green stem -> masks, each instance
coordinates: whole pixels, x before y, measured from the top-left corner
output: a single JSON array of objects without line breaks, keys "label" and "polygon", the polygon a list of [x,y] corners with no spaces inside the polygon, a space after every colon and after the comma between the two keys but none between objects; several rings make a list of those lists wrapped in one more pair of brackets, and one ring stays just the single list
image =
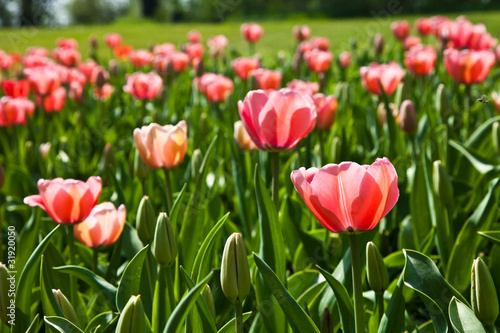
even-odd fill
[{"label": "green stem", "polygon": [[169,301],[171,312],[173,312],[176,306],[176,304],[174,294],[174,286],[172,278],[172,271],[170,267],[169,268],[165,268],[165,272]]},{"label": "green stem", "polygon": [[253,56],[255,53],[255,43],[251,42],[249,42],[249,48],[250,56]]},{"label": "green stem", "polygon": [[243,333],[243,327],[242,308],[242,303],[239,301],[238,301],[234,304],[235,312],[235,321],[236,333]]},{"label": "green stem", "polygon": [[318,130],[318,135],[320,154],[320,164],[321,168],[323,166],[325,161],[324,150],[323,133],[323,131],[322,130]]},{"label": "green stem", "polygon": [[352,276],[353,282],[354,297],[355,319],[355,328],[356,333],[365,333],[364,320],[364,311],[362,290],[361,271],[361,267],[359,245],[359,235],[353,232],[349,232],[349,236],[351,251]]},{"label": "green stem", "polygon": [[92,270],[95,274],[99,275],[98,272],[98,250],[95,248],[93,248],[93,255]]},{"label": "green stem", "polygon": [[467,84],[465,86],[464,108],[464,118],[463,118],[465,129],[465,133],[467,139],[469,135],[470,119],[470,99],[471,85]]},{"label": "green stem", "polygon": [[[72,265],[76,265],[75,255],[76,253],[75,241],[74,232],[74,226],[73,224],[69,224],[67,225],[68,233],[68,242],[70,253],[70,264]],[[77,293],[77,288],[78,288],[76,279],[74,276],[70,276],[70,286],[71,292],[70,296],[71,298],[70,300],[72,304],[76,306],[78,304],[77,301],[78,294]]]},{"label": "green stem", "polygon": [[171,184],[170,173],[168,168],[164,168],[165,181],[166,185],[166,189],[167,205],[168,214],[170,214],[173,204],[172,188]]},{"label": "green stem", "polygon": [[495,329],[494,325],[485,325],[486,331],[490,333],[494,333],[496,332]]},{"label": "green stem", "polygon": [[277,212],[279,209],[279,173],[280,175],[279,168],[279,152],[271,152],[272,158],[273,167],[272,186],[272,198],[275,205]]},{"label": "green stem", "polygon": [[379,314],[379,324],[382,319],[385,311],[384,304],[384,300],[383,296],[384,292],[383,291],[376,294],[377,303]]}]

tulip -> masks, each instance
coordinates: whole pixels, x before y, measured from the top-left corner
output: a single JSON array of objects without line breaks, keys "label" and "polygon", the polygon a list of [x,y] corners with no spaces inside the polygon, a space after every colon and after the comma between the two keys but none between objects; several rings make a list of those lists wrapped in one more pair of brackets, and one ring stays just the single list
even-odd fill
[{"label": "tulip", "polygon": [[24,79],[19,80],[13,79],[7,79],[2,82],[2,87],[5,94],[5,95],[10,96],[15,98],[20,97],[27,97],[30,91],[30,83],[28,80]]},{"label": "tulip", "polygon": [[79,71],[84,74],[88,81],[90,81],[90,79],[93,69],[98,65],[94,60],[90,59],[88,60],[80,63],[78,67]]},{"label": "tulip", "polygon": [[67,78],[70,85],[72,82],[76,82],[83,86],[87,83],[87,77],[82,73],[78,70],[74,68],[73,68],[68,71],[68,78]]},{"label": "tulip", "polygon": [[71,322],[78,327],[80,326],[79,320],[73,307],[69,301],[63,293],[58,289],[52,289],[52,292],[54,296],[66,319]]},{"label": "tulip", "polygon": [[151,250],[157,262],[163,267],[170,267],[174,263],[177,256],[177,245],[170,222],[166,213],[160,213],[156,225],[153,242]]},{"label": "tulip", "polygon": [[323,51],[319,49],[315,49],[305,55],[305,59],[307,62],[310,70],[317,73],[321,72],[325,72],[329,69],[333,56],[331,52],[327,51]]},{"label": "tulip", "polygon": [[152,332],[151,326],[149,321],[145,313],[143,305],[139,295],[137,296],[131,296],[129,300],[121,312],[119,316],[118,322],[116,328],[115,333],[134,333],[139,332],[144,333],[148,333]]},{"label": "tulip", "polygon": [[409,36],[411,27],[408,21],[396,21],[391,23],[390,27],[395,37],[401,41],[402,41],[407,37]]},{"label": "tulip", "polygon": [[66,97],[66,90],[62,87],[60,87],[48,95],[42,96],[36,96],[37,103],[41,108],[42,106],[44,111],[50,113],[54,112],[58,112],[63,108]]},{"label": "tulip", "polygon": [[317,116],[315,109],[314,102],[310,96],[285,88],[278,91],[269,91],[257,90],[249,92],[243,101],[239,101],[238,105],[240,117],[248,133],[258,148],[262,150],[275,151],[291,150],[311,131],[315,124]]},{"label": "tulip", "polygon": [[58,38],[56,41],[56,43],[57,47],[65,49],[77,49],[78,47],[78,43],[75,39],[71,38]]},{"label": "tulip", "polygon": [[415,21],[415,26],[418,31],[420,35],[425,36],[432,34],[433,30],[433,23],[431,19],[429,18],[420,18]]},{"label": "tulip", "polygon": [[5,52],[1,50],[0,51],[0,69],[4,70],[2,71],[7,71],[12,65],[14,63],[13,58],[12,56]]},{"label": "tulip", "polygon": [[434,68],[437,57],[436,51],[433,46],[424,46],[420,45],[412,48],[409,51],[405,52],[405,58],[404,62],[406,67],[415,75],[427,75],[431,73]]},{"label": "tulip", "polygon": [[308,26],[304,25],[295,25],[292,29],[292,33],[295,39],[299,42],[301,42],[308,39],[311,33],[311,29]]},{"label": "tulip", "polygon": [[120,34],[116,33],[109,33],[104,36],[104,38],[107,45],[107,46],[113,49],[121,44],[122,40],[122,36]]},{"label": "tulip", "polygon": [[134,51],[133,47],[129,45],[119,45],[113,48],[113,55],[117,58],[121,60],[125,60],[129,59],[130,54]]},{"label": "tulip", "polygon": [[233,83],[230,79],[223,76],[212,73],[205,73],[198,81],[198,87],[200,91],[205,94],[209,102],[222,102],[226,100],[228,96],[232,93],[233,89]]},{"label": "tulip", "polygon": [[148,126],[143,126],[141,129],[137,128],[134,131],[134,140],[141,158],[146,165],[151,168],[171,168],[176,166],[181,163],[185,155],[187,148],[187,125],[185,121],[181,121],[176,125],[167,125],[163,126],[153,123]]},{"label": "tulip", "polygon": [[33,91],[36,95],[45,95],[49,94],[58,89],[61,83],[60,77],[57,71],[51,67],[46,66],[42,67],[37,67],[24,70],[30,83]]},{"label": "tulip", "polygon": [[227,38],[223,35],[216,35],[218,36],[211,37],[207,42],[208,48],[209,46],[211,56],[214,57],[219,57],[223,52],[226,46],[227,46],[229,42]]},{"label": "tulip", "polygon": [[384,38],[382,34],[381,33],[377,33],[374,37],[372,41],[372,42],[374,49],[376,55],[380,55],[383,51],[384,47]]},{"label": "tulip", "polygon": [[247,57],[239,57],[231,62],[232,67],[237,76],[241,79],[247,79],[249,76],[250,72],[260,67],[260,64],[258,59],[250,57],[246,58]]},{"label": "tulip", "polygon": [[75,81],[73,82],[71,82],[69,92],[69,98],[79,104],[83,103],[83,87],[80,82]]},{"label": "tulip", "polygon": [[255,23],[246,23],[241,25],[241,32],[243,37],[246,41],[250,43],[254,43],[258,41],[263,33],[263,29],[259,24]]},{"label": "tulip", "polygon": [[54,58],[55,59],[62,64],[68,67],[74,67],[80,62],[81,56],[79,51],[75,49],[70,48],[68,49],[62,48],[59,48],[55,49],[53,54]]},{"label": "tulip", "polygon": [[134,67],[139,68],[145,67],[146,66],[151,65],[154,58],[154,54],[146,50],[140,49],[141,50],[137,50],[130,53],[129,58]]},{"label": "tulip", "polygon": [[200,149],[195,149],[193,152],[191,159],[191,168],[193,176],[195,180],[199,177],[200,173],[201,166],[203,163],[203,157]]},{"label": "tulip", "polygon": [[307,82],[295,79],[293,80],[287,84],[287,87],[295,91],[312,96],[314,94],[319,91],[319,84],[315,82]]},{"label": "tulip", "polygon": [[108,99],[112,95],[114,91],[114,87],[110,84],[106,83],[101,87],[95,87],[94,92],[94,97],[96,100],[100,100],[104,101]]},{"label": "tulip", "polygon": [[74,224],[82,221],[87,218],[97,201],[102,189],[101,178],[93,176],[85,182],[78,180],[57,178],[52,180],[39,179],[38,184],[39,195],[30,195],[24,199],[24,203],[31,206],[38,206],[47,212],[56,223],[63,224]]},{"label": "tulip", "polygon": [[109,73],[102,67],[100,66],[96,66],[92,71],[90,79],[90,82],[97,87],[102,87],[105,83],[109,81],[109,77],[110,77]]},{"label": "tulip", "polygon": [[51,144],[50,142],[45,142],[47,143],[41,143],[39,147],[40,157],[41,155],[42,160],[45,160],[49,152],[50,152]]},{"label": "tulip", "polygon": [[360,68],[360,73],[363,86],[367,91],[380,96],[382,93],[380,86],[381,85],[386,95],[389,95],[393,94],[404,75],[404,71],[395,61],[388,64],[383,64],[371,63],[368,67],[364,66]]},{"label": "tulip", "polygon": [[314,49],[318,49],[324,51],[328,51],[330,46],[330,42],[328,38],[324,37],[315,37],[311,39],[311,44],[313,48]]},{"label": "tulip", "polygon": [[200,32],[196,30],[192,30],[188,32],[187,37],[187,38],[190,43],[197,43],[201,42],[202,38],[202,36]]},{"label": "tulip", "polygon": [[320,332],[323,333],[333,333],[334,327],[332,320],[331,314],[328,308],[329,307],[325,307],[324,311],[323,311],[321,319]]},{"label": "tulip", "polygon": [[499,303],[495,286],[492,277],[488,268],[481,258],[476,258],[473,263],[471,278],[471,303],[474,313],[479,320],[488,327],[489,332],[495,332],[494,323],[499,313]]},{"label": "tulip", "polygon": [[35,110],[35,106],[33,102],[25,98],[12,98],[8,96],[5,96],[0,99],[0,127],[16,125],[25,125],[27,120],[27,116],[31,116]]},{"label": "tulip", "polygon": [[186,53],[182,52],[175,52],[168,57],[169,61],[172,63],[173,70],[176,72],[181,72],[186,70],[189,64],[189,57]]},{"label": "tulip", "polygon": [[137,99],[144,99],[153,100],[158,94],[162,88],[163,85],[161,77],[157,74],[152,72],[145,74],[147,73],[136,72],[131,75],[127,76],[127,80],[126,84],[123,88],[124,91],[130,94]]},{"label": "tulip", "polygon": [[238,121],[234,123],[234,139],[236,142],[239,148],[243,150],[253,150],[257,149],[257,147],[252,140],[244,126],[242,122],[243,121]]},{"label": "tulip", "polygon": [[153,49],[153,53],[156,55],[168,56],[174,53],[176,49],[175,45],[171,43],[163,43],[165,44],[156,45]]},{"label": "tulip", "polygon": [[184,45],[184,52],[187,53],[192,62],[193,62],[194,59],[199,59],[203,58],[204,51],[204,47],[202,44],[198,43],[190,43],[192,44],[188,44]]},{"label": "tulip", "polygon": [[339,61],[342,68],[345,69],[348,67],[351,61],[351,54],[347,51],[343,51],[339,56]]},{"label": "tulip", "polygon": [[223,252],[221,267],[221,284],[223,292],[226,297],[231,303],[242,302],[247,296],[249,294],[251,285],[249,267],[244,242],[240,233],[233,233],[227,240]]},{"label": "tulip", "polygon": [[480,83],[485,79],[495,62],[495,54],[490,50],[475,51],[473,50],[464,50],[460,51],[455,49],[446,49],[443,54],[444,60],[444,64],[447,71],[453,78],[456,82],[466,84]]},{"label": "tulip", "polygon": [[251,74],[255,79],[258,85],[259,89],[265,90],[272,89],[276,90],[280,88],[281,84],[282,74],[279,70],[272,70],[261,68],[259,68],[251,72]]},{"label": "tulip", "polygon": [[153,240],[154,234],[155,222],[155,218],[153,208],[150,200],[148,196],[143,196],[140,202],[138,209],[136,221],[136,227],[138,235],[143,244],[146,244]]},{"label": "tulip", "polygon": [[366,262],[368,283],[373,291],[378,294],[383,293],[383,291],[387,289],[389,282],[388,270],[378,249],[373,242],[368,242],[366,248]]},{"label": "tulip", "polygon": [[209,309],[211,315],[214,320],[215,320],[216,316],[214,299],[212,293],[210,286],[207,284],[201,293],[202,296]]},{"label": "tulip", "polygon": [[487,34],[486,27],[482,24],[476,24],[473,28],[469,39],[467,44],[470,49],[479,50],[485,50],[494,48],[499,40],[493,38],[488,32]]},{"label": "tulip", "polygon": [[403,46],[405,50],[408,50],[414,47],[421,45],[421,40],[419,37],[415,36],[409,36],[405,38],[403,42]]},{"label": "tulip", "polygon": [[411,100],[404,100],[400,106],[399,115],[399,123],[401,130],[405,133],[409,134],[413,134],[417,131],[418,127],[418,121],[414,105]]},{"label": "tulip", "polygon": [[47,56],[43,56],[38,54],[28,54],[22,58],[22,62],[23,66],[27,69],[31,68],[47,66],[48,64],[52,62],[52,60],[47,59]]},{"label": "tulip", "polygon": [[338,105],[337,100],[334,95],[326,96],[322,93],[316,93],[313,97],[316,108],[317,114],[316,124],[316,128],[322,130],[329,130],[332,126],[334,122]]}]

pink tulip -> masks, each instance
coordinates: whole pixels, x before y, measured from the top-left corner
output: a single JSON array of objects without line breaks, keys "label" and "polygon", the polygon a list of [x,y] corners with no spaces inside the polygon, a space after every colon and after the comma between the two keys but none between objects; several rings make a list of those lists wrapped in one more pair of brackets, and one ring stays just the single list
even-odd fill
[{"label": "pink tulip", "polygon": [[79,104],[83,103],[84,98],[83,93],[83,87],[81,83],[77,81],[74,81],[70,83],[69,94],[69,98]]},{"label": "pink tulip", "polygon": [[175,52],[168,57],[168,58],[171,63],[172,63],[173,69],[176,72],[181,72],[186,70],[189,64],[189,57],[186,53],[182,52]]},{"label": "pink tulip", "polygon": [[112,49],[113,49],[121,44],[122,40],[122,36],[120,34],[116,33],[109,33],[104,36],[104,37],[106,44]]},{"label": "pink tulip", "polygon": [[101,87],[95,87],[94,92],[94,97],[96,100],[100,100],[104,101],[108,99],[112,94],[114,91],[114,87],[108,83],[106,83]]},{"label": "pink tulip", "polygon": [[30,91],[30,83],[28,80],[24,79],[19,80],[15,79],[5,79],[2,83],[2,87],[5,94],[5,95],[10,96],[15,98],[18,97],[27,97]]},{"label": "pink tulip", "polygon": [[13,57],[9,54],[1,50],[0,51],[0,69],[6,71],[13,65],[14,61]]},{"label": "pink tulip", "polygon": [[162,88],[163,85],[161,77],[157,74],[152,72],[146,74],[141,72],[137,72],[128,76],[126,84],[123,88],[124,92],[131,94],[134,98],[139,99],[144,99],[153,100],[158,94]]},{"label": "pink tulip", "polygon": [[52,180],[39,179],[38,184],[39,194],[30,196],[24,198],[24,203],[31,206],[38,206],[47,212],[56,223],[65,224],[74,224],[83,221],[90,213],[96,204],[102,189],[101,178],[93,176],[85,182],[78,180],[57,178]]},{"label": "pink tulip", "polygon": [[233,84],[232,80],[222,75],[216,75],[212,73],[206,73],[199,79],[199,88],[200,92],[204,93],[208,101],[213,103],[216,102],[222,102],[226,100],[228,96],[232,93],[233,89]]},{"label": "pink tulip", "polygon": [[310,52],[314,49],[312,42],[306,41],[302,41],[297,47],[297,52],[304,55]]},{"label": "pink tulip", "polygon": [[379,222],[395,205],[399,197],[399,190],[397,184],[397,174],[394,167],[387,158],[377,159],[372,165],[360,165],[354,162],[343,162],[339,164],[328,164],[320,169],[314,168],[307,169],[301,168],[292,172],[291,179],[297,191],[307,206],[322,225],[327,229],[333,232],[349,232],[372,230]]},{"label": "pink tulip", "polygon": [[415,36],[409,36],[405,38],[403,42],[403,48],[406,50],[408,50],[416,46],[421,45],[421,40],[419,37]]},{"label": "pink tulip", "polygon": [[90,59],[88,60],[80,63],[78,67],[81,73],[83,73],[89,82],[93,69],[98,65],[94,60]]},{"label": "pink tulip", "polygon": [[421,18],[417,20],[416,19],[415,26],[418,31],[420,35],[425,36],[432,34],[433,30],[433,23],[431,19],[429,18]]},{"label": "pink tulip", "polygon": [[260,150],[276,151],[291,150],[313,129],[317,118],[314,102],[310,96],[287,88],[276,91],[270,90],[265,91],[259,90],[250,91],[243,101],[238,101],[238,106],[240,117],[248,133],[256,145]]},{"label": "pink tulip", "polygon": [[75,39],[71,38],[58,38],[56,41],[56,43],[57,47],[67,49],[77,49],[78,47],[78,43]]},{"label": "pink tulip", "polygon": [[406,67],[415,75],[427,75],[431,73],[434,68],[437,57],[436,51],[433,46],[426,46],[420,45],[410,49],[409,51],[405,52],[405,58],[404,62]]},{"label": "pink tulip", "polygon": [[74,68],[73,68],[68,71],[68,81],[71,85],[72,82],[77,82],[81,85],[83,86],[87,83],[87,79],[85,75],[78,70]]},{"label": "pink tulip", "polygon": [[351,54],[347,51],[343,51],[339,56],[339,60],[341,67],[345,69],[346,68],[348,67],[351,61]]},{"label": "pink tulip", "polygon": [[38,105],[43,108],[46,113],[59,112],[63,107],[65,102],[66,96],[66,91],[63,87],[59,87],[59,88],[55,90],[51,93],[47,95],[41,96],[36,96],[36,100]]},{"label": "pink tulip", "polygon": [[150,52],[146,50],[141,49],[139,50],[133,51],[129,56],[130,61],[133,65],[133,66],[137,68],[141,68],[152,64],[154,57],[153,53]]},{"label": "pink tulip", "polygon": [[243,121],[238,121],[234,123],[234,138],[239,148],[243,150],[254,150],[258,149],[257,147],[252,140],[244,126],[242,122]]},{"label": "pink tulip", "polygon": [[193,60],[194,59],[199,59],[203,58],[204,51],[204,47],[202,44],[198,43],[192,43],[190,44],[185,44],[184,47],[184,52],[187,53],[191,60],[192,62]]},{"label": "pink tulip", "polygon": [[0,127],[8,127],[14,125],[25,125],[27,121],[27,116],[32,115],[35,109],[35,106],[33,102],[23,97],[14,98],[7,96],[5,96],[0,99]]},{"label": "pink tulip", "polygon": [[161,126],[155,123],[135,129],[133,134],[135,143],[139,154],[144,163],[149,167],[154,169],[159,168],[171,168],[176,166],[181,163],[185,155],[187,148],[187,125],[185,121],[181,121],[176,125],[169,125]]},{"label": "pink tulip", "polygon": [[316,108],[317,114],[316,124],[316,128],[322,130],[329,130],[332,126],[334,122],[338,106],[338,102],[334,95],[326,96],[321,93],[316,93],[313,97]]},{"label": "pink tulip", "polygon": [[299,42],[301,42],[308,39],[311,33],[311,29],[306,25],[295,25],[292,29],[292,33],[295,39]]},{"label": "pink tulip", "polygon": [[404,76],[404,70],[395,61],[388,64],[383,64],[371,63],[368,67],[364,66],[360,68],[360,75],[362,80],[362,84],[365,89],[370,92],[377,95],[381,95],[382,93],[380,86],[381,84],[386,95],[390,95],[394,93],[399,83]]},{"label": "pink tulip", "polygon": [[260,89],[264,90],[271,89],[275,90],[280,88],[281,84],[282,74],[279,70],[272,70],[261,68],[259,68],[251,72],[251,73],[255,78]]},{"label": "pink tulip", "polygon": [[188,32],[187,37],[188,41],[191,43],[200,43],[202,39],[202,36],[200,32],[196,30],[192,30]]},{"label": "pink tulip", "polygon": [[323,51],[319,49],[315,49],[305,55],[305,58],[308,64],[310,70],[317,73],[321,72],[325,72],[329,69],[333,56],[331,52],[327,51]]},{"label": "pink tulip", "polygon": [[74,226],[74,236],[82,243],[91,248],[111,245],[118,239],[122,232],[125,224],[126,216],[126,209],[124,205],[120,205],[118,209],[110,202],[104,202],[94,207],[88,217],[81,223]]},{"label": "pink tulip", "polygon": [[330,42],[328,38],[324,37],[315,37],[311,39],[311,44],[313,48],[325,51],[328,51],[330,46]]},{"label": "pink tulip", "polygon": [[30,82],[32,90],[35,94],[40,95],[44,95],[49,94],[60,87],[61,81],[60,77],[57,71],[51,67],[45,66],[43,67],[37,67],[24,70],[27,77]]},{"label": "pink tulip", "polygon": [[249,76],[250,72],[260,67],[260,64],[258,59],[249,57],[240,57],[236,59],[234,59],[231,63],[232,67],[237,76],[241,79],[247,79]]},{"label": "pink tulip", "polygon": [[70,68],[67,67],[62,65],[56,64],[49,64],[48,67],[52,69],[59,77],[59,79],[62,84],[67,83],[69,78],[69,74]]},{"label": "pink tulip", "polygon": [[495,54],[489,50],[473,51],[475,50],[465,50],[459,51],[455,49],[448,49],[444,51],[443,58],[445,67],[448,73],[453,77],[456,82],[466,84],[480,83],[485,79],[495,62]]},{"label": "pink tulip", "polygon": [[259,24],[255,23],[246,23],[241,25],[241,32],[243,37],[246,41],[250,43],[254,43],[258,41],[262,35],[264,31],[262,27]]},{"label": "pink tulip", "polygon": [[293,80],[287,84],[287,87],[295,91],[310,95],[312,98],[312,95],[319,91],[319,84],[315,82],[307,82],[295,79]]},{"label": "pink tulip", "polygon": [[476,24],[473,29],[470,37],[468,43],[468,47],[474,50],[483,50],[490,49],[494,48],[497,44],[497,39],[495,39],[486,31],[486,27],[482,24]]},{"label": "pink tulip", "polygon": [[32,55],[28,54],[22,58],[22,62],[23,66],[27,69],[37,67],[41,67],[49,65],[52,61],[45,56],[37,55],[39,54],[34,54]]},{"label": "pink tulip", "polygon": [[153,54],[156,55],[168,56],[175,52],[176,48],[174,44],[170,43],[163,43],[165,44],[156,45],[153,49]]},{"label": "pink tulip", "polygon": [[213,57],[219,57],[223,52],[226,46],[228,45],[229,41],[224,35],[216,35],[218,36],[211,37],[207,42],[207,44],[210,50],[210,55]]},{"label": "pink tulip", "polygon": [[396,38],[402,41],[408,36],[409,36],[411,27],[408,21],[394,21],[396,22],[392,22],[390,27],[393,33]]},{"label": "pink tulip", "polygon": [[53,53],[53,57],[59,62],[65,66],[70,67],[75,67],[80,61],[81,57],[80,53],[77,49],[67,48],[56,48]]}]

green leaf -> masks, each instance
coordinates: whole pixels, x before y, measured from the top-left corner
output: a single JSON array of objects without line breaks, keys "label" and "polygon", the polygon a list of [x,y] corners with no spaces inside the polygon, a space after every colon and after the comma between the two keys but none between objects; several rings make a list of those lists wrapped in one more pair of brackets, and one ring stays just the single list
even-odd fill
[{"label": "green leaf", "polygon": [[398,281],[396,288],[393,293],[389,302],[389,304],[379,325],[378,333],[387,333],[400,332],[404,331],[405,321],[405,299],[403,295],[403,290],[404,286],[403,284],[404,270]]},{"label": "green leaf", "polygon": [[301,333],[310,333],[315,332],[319,333],[318,329],[312,320],[289,293],[272,270],[259,256],[254,253],[253,257],[259,271],[262,275],[265,282],[285,314],[288,322],[294,332]]},{"label": "green leaf", "polygon": [[41,295],[40,295],[42,302],[43,307],[44,315],[64,317],[63,312],[52,291],[52,287],[51,286],[49,276],[46,267],[44,263],[44,257],[42,254],[40,264],[40,289]]},{"label": "green leaf", "polygon": [[34,284],[35,277],[41,256],[51,239],[60,227],[58,224],[40,243],[32,253],[25,266],[22,272],[18,283],[18,287],[16,297],[16,307],[17,307],[15,332],[23,332],[27,329],[30,322],[30,313],[32,288]]},{"label": "green leaf", "polygon": [[94,331],[98,326],[103,327],[104,327],[108,325],[112,322],[114,318],[118,318],[117,317],[112,310],[107,312],[104,312],[97,315],[90,321],[85,329],[84,333],[91,333],[93,329]]},{"label": "green leaf", "polygon": [[[235,331],[235,318],[233,318],[225,324],[217,333],[231,333]],[[251,316],[252,312],[245,312],[247,313],[243,313],[242,316],[243,322],[244,322]]]},{"label": "green leaf", "polygon": [[163,332],[166,333],[176,333],[177,330],[183,323],[188,314],[194,305],[198,297],[201,297],[201,291],[210,280],[213,276],[213,272],[211,272],[199,283],[190,290],[187,294],[179,303],[171,315]]},{"label": "green leaf", "polygon": [[179,214],[182,202],[183,199],[186,192],[187,184],[188,183],[185,183],[182,188],[181,190],[178,194],[173,204],[170,214],[169,218],[172,228],[174,236],[175,235],[179,234],[178,233],[177,231],[179,222]]},{"label": "green leaf", "polygon": [[34,318],[29,327],[26,331],[25,333],[35,333],[39,331],[40,327],[39,327],[41,324],[39,314],[36,314],[35,318]]},{"label": "green leaf", "polygon": [[58,333],[83,333],[83,331],[81,330],[72,323],[66,319],[61,317],[53,316],[47,316],[43,318],[45,319],[44,320],[47,325],[53,332]]},{"label": "green leaf", "polygon": [[426,181],[424,169],[422,163],[418,163],[413,165],[408,171],[410,173],[409,177],[411,181],[411,190],[409,196],[409,200],[412,228],[416,243],[416,248],[421,251],[422,244],[425,238],[432,226],[431,217],[431,213],[428,205]]},{"label": "green leaf", "polygon": [[456,333],[467,333],[471,332],[478,333],[487,333],[483,326],[479,320],[470,308],[461,302],[457,300],[457,298],[453,297],[449,305],[449,315],[451,323],[453,328]]},{"label": "green leaf", "polygon": [[353,304],[349,295],[345,287],[329,273],[325,270],[318,266],[316,267],[324,277],[332,289],[335,295],[339,309],[342,327],[343,331],[348,332],[355,332],[355,326],[354,311]]},{"label": "green leaf", "polygon": [[482,236],[493,242],[495,244],[499,246],[500,246],[500,231],[478,231],[477,233]]},{"label": "green leaf", "polygon": [[96,293],[102,293],[102,297],[107,303],[111,309],[116,310],[116,299],[117,289],[103,278],[95,274],[91,271],[83,267],[77,266],[68,265],[66,266],[53,268],[54,270],[74,276],[78,278],[93,288]]},{"label": "green leaf", "polygon": [[116,306],[119,312],[121,312],[125,306],[132,295],[137,295],[139,292],[140,280],[144,261],[149,250],[149,245],[147,245],[137,253],[133,259],[129,262],[124,271],[120,280],[116,293]]},{"label": "green leaf", "polygon": [[453,140],[449,140],[450,146],[454,148],[469,160],[469,162],[473,165],[476,170],[482,174],[485,174],[499,168],[487,161],[469,148],[465,147],[459,143]]}]

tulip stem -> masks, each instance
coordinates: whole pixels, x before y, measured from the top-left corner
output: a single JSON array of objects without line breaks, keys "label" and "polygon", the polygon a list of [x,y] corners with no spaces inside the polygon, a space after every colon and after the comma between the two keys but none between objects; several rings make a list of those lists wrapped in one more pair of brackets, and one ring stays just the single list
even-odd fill
[{"label": "tulip stem", "polygon": [[381,292],[376,293],[377,303],[379,314],[379,324],[382,319],[385,311],[384,304],[384,300],[383,296],[384,292],[383,291]]},{"label": "tulip stem", "polygon": [[271,152],[272,158],[273,167],[272,186],[272,198],[275,205],[277,212],[279,209],[279,157],[279,152]]},{"label": "tulip stem", "polygon": [[164,269],[165,273],[167,286],[169,302],[170,306],[171,313],[173,312],[176,306],[175,303],[174,290],[174,286],[172,278],[172,271],[171,267],[169,267]]},{"label": "tulip stem", "polygon": [[243,327],[242,308],[242,304],[240,301],[236,301],[234,305],[235,311],[235,321],[236,333],[243,333]]},{"label": "tulip stem", "polygon": [[494,325],[485,325],[486,331],[490,333],[494,333],[496,332],[495,329]]},{"label": "tulip stem", "polygon": [[320,148],[320,166],[322,167],[324,164],[325,159],[324,156],[324,148],[323,135],[323,131],[318,129],[319,150]]},{"label": "tulip stem", "polygon": [[173,204],[172,188],[171,184],[170,173],[168,168],[164,168],[165,181],[166,185],[167,208],[167,210],[170,215]]},{"label": "tulip stem", "polygon": [[354,296],[355,320],[355,329],[356,333],[365,333],[364,322],[364,311],[362,290],[361,271],[361,267],[359,245],[359,235],[353,232],[349,232],[349,236],[351,251],[351,257],[352,273]]},{"label": "tulip stem", "polygon": [[93,255],[92,270],[95,274],[99,275],[98,272],[98,252],[96,248],[93,248]]},{"label": "tulip stem", "polygon": [[[69,224],[68,226],[67,224],[68,236],[68,242],[70,254],[70,264],[72,265],[76,265],[75,256],[76,250],[74,240],[75,242],[74,231],[74,226],[73,224]],[[77,302],[78,293],[77,295],[77,282],[75,277],[70,275],[71,302],[75,307],[78,303]]]},{"label": "tulip stem", "polygon": [[470,117],[470,101],[471,85],[466,83],[465,88],[464,108],[464,119],[465,133],[466,139],[469,135]]}]

